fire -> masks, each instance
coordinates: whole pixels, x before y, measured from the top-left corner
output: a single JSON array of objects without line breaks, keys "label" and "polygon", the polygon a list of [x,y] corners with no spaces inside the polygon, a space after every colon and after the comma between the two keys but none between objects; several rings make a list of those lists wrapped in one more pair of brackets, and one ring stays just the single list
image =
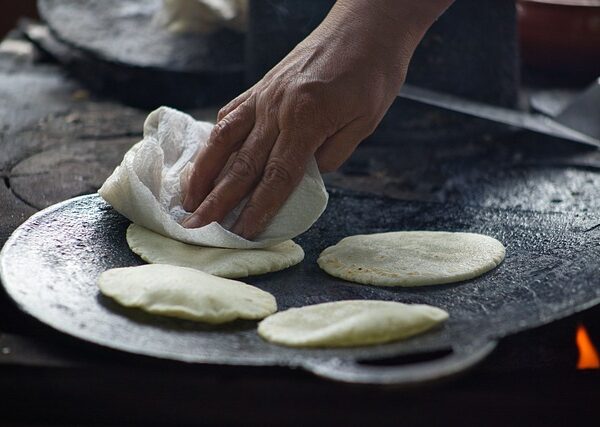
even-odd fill
[{"label": "fire", "polygon": [[584,369],[600,369],[600,359],[596,350],[590,338],[586,329],[583,325],[579,325],[576,334],[576,342],[579,352],[579,359],[577,365],[577,369],[583,370]]}]

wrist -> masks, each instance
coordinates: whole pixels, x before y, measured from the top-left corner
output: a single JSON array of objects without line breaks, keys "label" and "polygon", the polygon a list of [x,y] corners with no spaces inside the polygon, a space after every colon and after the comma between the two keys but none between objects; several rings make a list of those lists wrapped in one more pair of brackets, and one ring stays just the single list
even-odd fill
[{"label": "wrist", "polygon": [[411,55],[427,30],[444,11],[452,4],[453,0],[337,0],[327,17],[320,26],[328,33],[338,33],[348,31],[357,42],[371,43],[373,48],[381,48],[385,50],[387,55],[392,55],[396,51],[406,57],[407,50]]}]

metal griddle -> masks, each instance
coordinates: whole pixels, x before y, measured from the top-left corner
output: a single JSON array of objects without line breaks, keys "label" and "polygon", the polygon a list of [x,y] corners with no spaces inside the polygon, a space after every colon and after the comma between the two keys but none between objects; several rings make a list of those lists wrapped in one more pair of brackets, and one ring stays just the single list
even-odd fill
[{"label": "metal griddle", "polygon": [[195,72],[210,71],[214,72],[243,71],[243,36],[237,33],[225,30],[205,35],[201,34],[177,34],[169,32],[153,22],[155,13],[161,8],[162,0],[39,0],[38,5],[40,13],[55,34],[62,40],[100,57],[132,66],[157,68],[183,72]]},{"label": "metal griddle", "polygon": [[194,33],[190,34],[172,33],[155,22],[154,16],[161,8],[162,0],[38,0],[38,9],[50,32],[42,37],[36,32],[26,30],[32,40],[67,66],[83,81],[97,91],[109,94],[137,106],[151,108],[163,104],[185,107],[205,106],[227,101],[242,91],[244,68],[244,35],[227,29],[208,34]]},{"label": "metal griddle", "polygon": [[[144,263],[126,246],[125,231],[129,222],[96,195],[82,196],[51,207],[35,215],[15,231],[3,249],[0,261],[1,278],[7,292],[22,310],[60,331],[100,345],[138,354],[187,362],[226,365],[282,366],[301,368],[327,378],[354,383],[409,385],[435,380],[461,372],[474,365],[492,351],[500,337],[550,322],[600,303],[600,226],[600,214],[550,213],[392,200],[348,192],[332,191],[329,208],[312,229],[297,239],[307,252],[305,262],[284,271],[250,278],[246,281],[274,294],[280,309],[337,300],[358,299],[375,299],[432,304],[448,311],[451,317],[444,326],[408,340],[382,345],[343,349],[291,349],[267,343],[256,334],[256,322],[240,321],[221,326],[209,326],[197,323],[148,315],[139,310],[123,308],[100,294],[95,284],[98,274],[110,268],[137,265]],[[476,279],[456,284],[416,288],[384,288],[355,284],[330,277],[317,267],[316,258],[322,249],[351,234],[417,229],[479,232],[496,237],[507,246],[507,259],[496,269]],[[414,357],[425,354],[441,356],[437,359],[408,363],[402,356]]]}]

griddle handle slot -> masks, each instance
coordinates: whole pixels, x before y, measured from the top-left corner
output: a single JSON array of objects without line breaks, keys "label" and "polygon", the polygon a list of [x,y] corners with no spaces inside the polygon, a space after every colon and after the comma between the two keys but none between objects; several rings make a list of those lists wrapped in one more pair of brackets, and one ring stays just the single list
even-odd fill
[{"label": "griddle handle slot", "polygon": [[370,364],[362,363],[353,359],[310,359],[303,364],[304,368],[319,376],[333,380],[351,383],[374,384],[402,386],[418,385],[436,381],[462,373],[479,363],[495,349],[498,341],[485,341],[454,348],[449,352],[442,352],[443,356],[437,359],[408,364],[392,365],[380,363]]}]

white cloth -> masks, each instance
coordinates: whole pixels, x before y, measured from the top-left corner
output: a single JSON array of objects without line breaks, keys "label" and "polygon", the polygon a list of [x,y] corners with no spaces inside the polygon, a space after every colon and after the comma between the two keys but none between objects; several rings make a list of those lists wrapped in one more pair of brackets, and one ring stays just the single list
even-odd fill
[{"label": "white cloth", "polygon": [[242,32],[246,31],[247,23],[248,0],[163,0],[162,5],[154,20],[160,25],[175,33],[211,33],[219,30],[223,28],[228,28],[235,31]]},{"label": "white cloth", "polygon": [[307,230],[315,222],[325,209],[329,198],[314,158],[309,162],[303,179],[265,231],[253,241],[247,240],[227,230],[237,219],[246,201],[242,201],[225,219],[222,226],[215,222],[197,229],[187,229],[179,223],[189,215],[182,207],[180,178],[185,168],[191,166],[197,151],[208,140],[213,124],[196,121],[185,113],[166,107],[161,107],[148,115],[144,125],[144,138],[127,152],[122,162],[99,190],[99,194],[120,213],[135,223],[168,237],[191,244],[228,248],[249,248],[268,247],[292,238]]}]

